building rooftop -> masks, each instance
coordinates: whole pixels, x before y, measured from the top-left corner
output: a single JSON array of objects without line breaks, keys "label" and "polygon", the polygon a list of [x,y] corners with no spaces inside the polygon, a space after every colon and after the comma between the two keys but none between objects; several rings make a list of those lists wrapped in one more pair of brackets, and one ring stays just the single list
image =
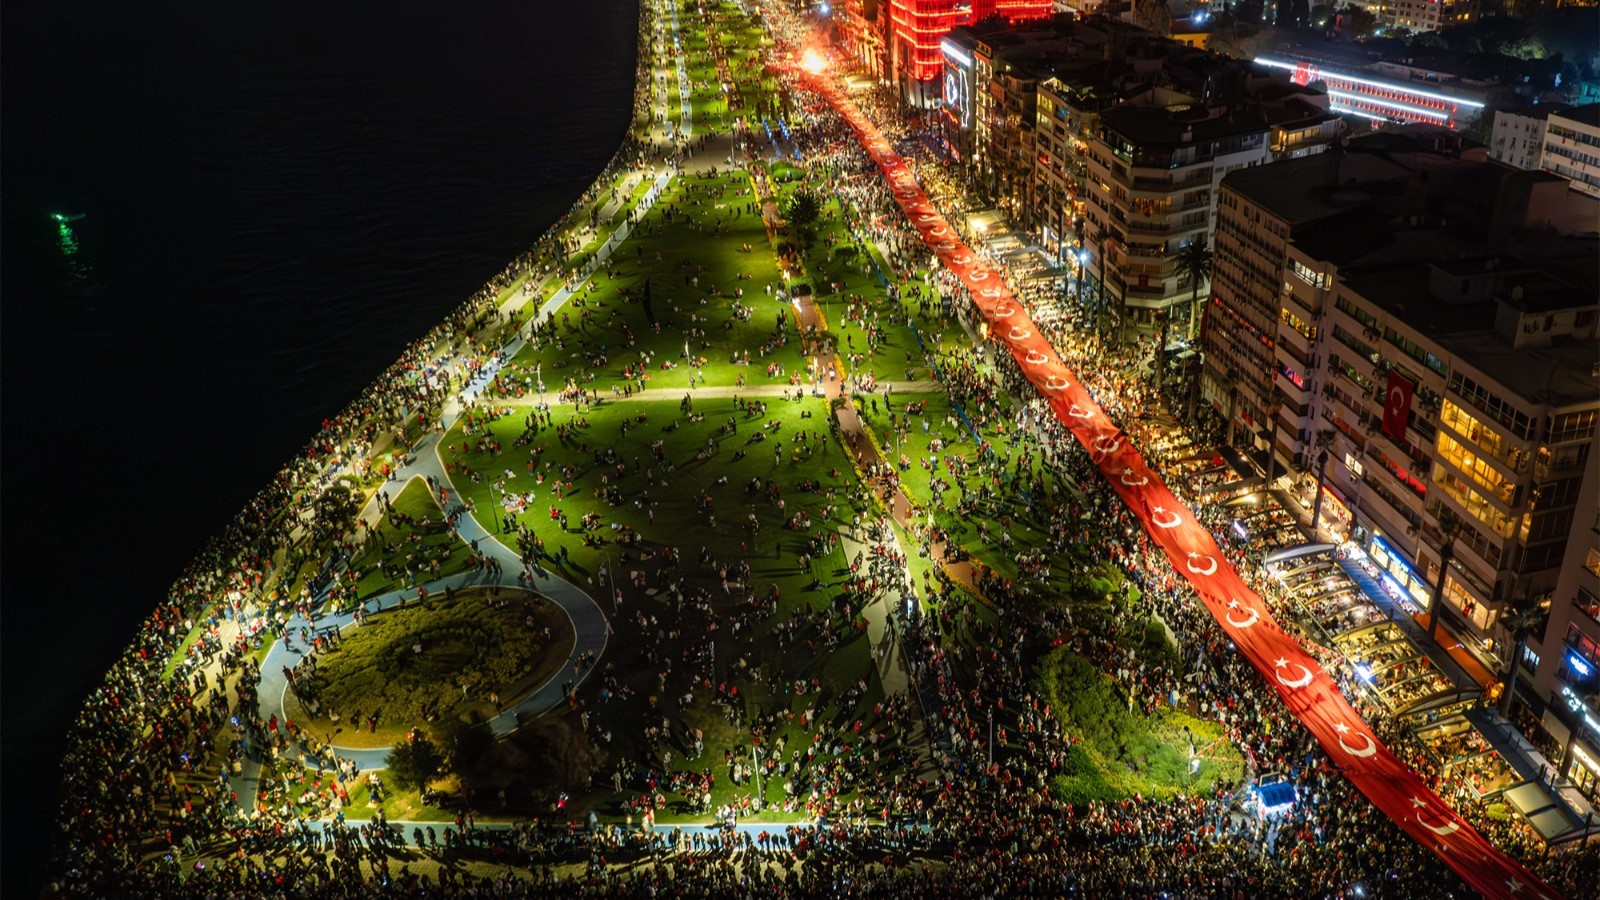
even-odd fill
[{"label": "building rooftop", "polygon": [[[1568,339],[1543,347],[1517,346],[1495,327],[1496,302],[1459,303],[1442,300],[1430,293],[1430,266],[1451,267],[1462,272],[1482,272],[1486,261],[1482,257],[1429,264],[1419,259],[1360,265],[1340,272],[1340,278],[1352,291],[1438,343],[1459,362],[1477,370],[1527,400],[1559,407],[1600,399],[1600,379],[1595,376],[1595,363],[1600,357],[1600,342]],[[1552,309],[1586,305],[1580,292],[1538,271],[1517,272],[1518,283],[1534,287],[1520,303]]]},{"label": "building rooftop", "polygon": [[1227,137],[1265,131],[1267,126],[1258,118],[1249,119],[1237,118],[1230,115],[1208,118],[1206,108],[1195,106],[1182,109],[1148,106],[1125,106],[1105,111],[1101,116],[1102,125],[1137,146],[1148,148],[1161,147],[1178,147],[1218,140]]},{"label": "building rooftop", "polygon": [[1543,347],[1514,347],[1502,334],[1492,329],[1477,329],[1442,335],[1436,338],[1439,344],[1466,365],[1478,370],[1525,399],[1557,407],[1569,406],[1600,399],[1600,379],[1595,376],[1597,342],[1570,341]]},{"label": "building rooftop", "polygon": [[1570,107],[1549,113],[1553,116],[1558,115],[1563,119],[1576,122],[1594,127],[1600,127],[1600,103],[1594,103],[1574,107]]}]

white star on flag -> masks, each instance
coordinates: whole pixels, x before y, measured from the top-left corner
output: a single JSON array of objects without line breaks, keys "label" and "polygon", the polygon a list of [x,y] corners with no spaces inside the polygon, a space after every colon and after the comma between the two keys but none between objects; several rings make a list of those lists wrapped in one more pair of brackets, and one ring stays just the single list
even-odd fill
[{"label": "white star on flag", "polygon": [[1413,796],[1410,801],[1414,808],[1425,808],[1427,804],[1421,798]]},{"label": "white star on flag", "polygon": [[1514,894],[1520,892],[1523,886],[1524,885],[1514,877],[1507,881],[1507,885],[1510,892]]},{"label": "white star on flag", "polygon": [[1275,661],[1275,667],[1282,668],[1288,665],[1288,661],[1287,658],[1281,657]]},{"label": "white star on flag", "polygon": [[1349,732],[1350,728],[1347,724],[1340,722],[1335,725],[1335,729],[1341,734],[1345,734]]}]

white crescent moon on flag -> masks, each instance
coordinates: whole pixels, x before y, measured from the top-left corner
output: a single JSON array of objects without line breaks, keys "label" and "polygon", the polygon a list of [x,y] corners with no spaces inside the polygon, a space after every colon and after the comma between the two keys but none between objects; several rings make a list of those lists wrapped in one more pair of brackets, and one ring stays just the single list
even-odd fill
[{"label": "white crescent moon on flag", "polygon": [[[1227,623],[1236,628],[1243,629],[1252,627],[1259,622],[1259,614],[1254,608],[1245,606],[1235,599],[1228,604],[1228,610],[1225,614],[1225,619]],[[1235,620],[1233,611],[1241,608],[1245,609],[1249,616],[1241,620]],[[1213,560],[1213,570],[1215,565]]]},{"label": "white crescent moon on flag", "polygon": [[1074,418],[1087,420],[1093,418],[1093,413],[1082,409],[1078,404],[1074,403],[1069,407],[1068,415]]},{"label": "white crescent moon on flag", "polygon": [[1025,358],[1027,362],[1032,365],[1041,365],[1048,361],[1048,357],[1035,349],[1031,349]]},{"label": "white crescent moon on flag", "polygon": [[[1180,515],[1174,512],[1168,512],[1161,507],[1156,507],[1152,510],[1151,521],[1157,526],[1166,529],[1170,529],[1178,527],[1182,521]],[[1169,518],[1163,518],[1164,515]]]},{"label": "white crescent moon on flag", "polygon": [[1149,481],[1148,476],[1140,476],[1136,479],[1128,477],[1136,472],[1131,466],[1123,469],[1120,475],[1120,480],[1123,485],[1135,487],[1148,485]]},{"label": "white crescent moon on flag", "polygon": [[1046,380],[1044,385],[1046,389],[1054,392],[1058,392],[1066,389],[1071,386],[1070,382],[1058,375],[1051,374]]},{"label": "white crescent moon on flag", "polygon": [[993,315],[999,319],[1006,319],[1012,317],[1016,311],[1016,307],[1008,303],[996,306]]},{"label": "white crescent moon on flag", "polygon": [[1297,667],[1301,669],[1302,675],[1294,679],[1284,679],[1281,674],[1275,674],[1276,679],[1285,686],[1295,689],[1299,689],[1308,685],[1314,680],[1315,676],[1313,672],[1307,667],[1302,664],[1297,664]]},{"label": "white crescent moon on flag", "polygon": [[1351,746],[1344,740],[1344,735],[1352,729],[1347,725],[1341,723],[1335,728],[1339,733],[1338,742],[1343,750],[1353,756],[1360,758],[1372,757],[1376,752],[1377,747],[1370,735],[1360,734],[1366,746],[1359,749]]},{"label": "white crescent moon on flag", "polygon": [[1460,826],[1459,822],[1449,822],[1443,826],[1436,826],[1426,821],[1420,814],[1417,818],[1418,823],[1432,832],[1438,835],[1446,835],[1454,833],[1458,831]]},{"label": "white crescent moon on flag", "polygon": [[1020,326],[1013,326],[1009,333],[1009,338],[1014,341],[1020,341],[1026,339],[1032,335],[1031,331]]},{"label": "white crescent moon on flag", "polygon": [[[1214,556],[1198,554],[1190,554],[1185,564],[1187,569],[1190,573],[1205,576],[1213,575],[1217,571],[1218,565],[1217,561]],[[1203,558],[1208,560],[1208,564],[1202,567],[1197,568],[1194,561],[1199,558]]]},{"label": "white crescent moon on flag", "polygon": [[1405,405],[1406,394],[1398,385],[1389,389],[1389,409],[1391,413],[1398,415]]},{"label": "white crescent moon on flag", "polygon": [[1093,443],[1094,449],[1100,453],[1109,454],[1120,448],[1120,439],[1116,437],[1107,438],[1105,437],[1097,437]]}]

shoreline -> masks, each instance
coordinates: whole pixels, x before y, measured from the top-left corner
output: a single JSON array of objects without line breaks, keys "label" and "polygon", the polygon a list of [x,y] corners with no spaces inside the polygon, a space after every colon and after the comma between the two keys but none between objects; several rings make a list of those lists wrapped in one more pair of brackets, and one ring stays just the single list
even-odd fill
[{"label": "shoreline", "polygon": [[[622,204],[570,255],[561,246],[586,210],[632,172],[653,173],[676,155],[674,145],[653,145],[655,91],[653,67],[671,64],[671,44],[663,55],[654,52],[654,30],[660,11],[647,0],[638,0],[632,98],[627,127],[587,187],[522,251],[415,340],[306,440],[301,449],[219,529],[207,539],[144,616],[88,694],[70,702],[73,722],[64,736],[65,749],[47,775],[61,786],[57,804],[46,815],[64,825],[63,812],[75,804],[64,777],[80,768],[73,763],[84,727],[108,704],[119,706],[124,673],[155,671],[181,694],[191,670],[185,653],[231,603],[237,621],[247,608],[259,613],[275,593],[273,581],[292,578],[295,569],[287,563],[290,547],[304,532],[297,520],[337,481],[363,478],[361,502],[367,504],[386,482],[368,477],[414,421],[438,422],[445,407],[475,378],[502,357],[527,322],[526,312],[560,291],[561,281],[580,279],[608,238],[627,227],[628,213],[647,199],[639,190],[624,192]],[[61,831],[51,841],[50,858],[55,859],[71,833]]]}]

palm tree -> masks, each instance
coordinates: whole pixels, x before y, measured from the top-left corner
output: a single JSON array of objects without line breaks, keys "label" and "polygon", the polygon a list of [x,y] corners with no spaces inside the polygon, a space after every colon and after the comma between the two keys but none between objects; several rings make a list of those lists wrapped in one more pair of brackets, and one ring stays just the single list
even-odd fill
[{"label": "palm tree", "polygon": [[1202,283],[1209,284],[1213,268],[1213,251],[1204,243],[1202,238],[1196,237],[1186,244],[1175,258],[1179,268],[1180,285],[1189,287],[1191,292],[1190,315],[1187,328],[1189,340],[1193,340],[1198,312],[1198,296]]},{"label": "palm tree", "polygon": [[1317,467],[1317,487],[1313,509],[1313,519],[1311,525],[1311,531],[1314,540],[1320,518],[1320,513],[1324,492],[1326,465],[1330,456],[1329,449],[1333,441],[1335,432],[1330,429],[1323,429],[1316,432],[1314,439],[1314,446],[1318,452],[1316,457]]},{"label": "palm tree", "polygon": [[1538,629],[1544,618],[1544,612],[1524,598],[1502,609],[1500,623],[1512,636],[1514,641],[1512,654],[1500,713],[1509,720],[1512,699],[1522,658],[1527,641]]},{"label": "palm tree", "polygon": [[1428,632],[1430,640],[1437,642],[1437,633],[1442,605],[1445,582],[1450,562],[1453,558],[1455,542],[1462,529],[1463,524],[1458,516],[1448,507],[1440,506],[1437,513],[1437,521],[1442,540],[1440,551],[1440,570],[1432,595],[1429,611],[1430,615]]}]

